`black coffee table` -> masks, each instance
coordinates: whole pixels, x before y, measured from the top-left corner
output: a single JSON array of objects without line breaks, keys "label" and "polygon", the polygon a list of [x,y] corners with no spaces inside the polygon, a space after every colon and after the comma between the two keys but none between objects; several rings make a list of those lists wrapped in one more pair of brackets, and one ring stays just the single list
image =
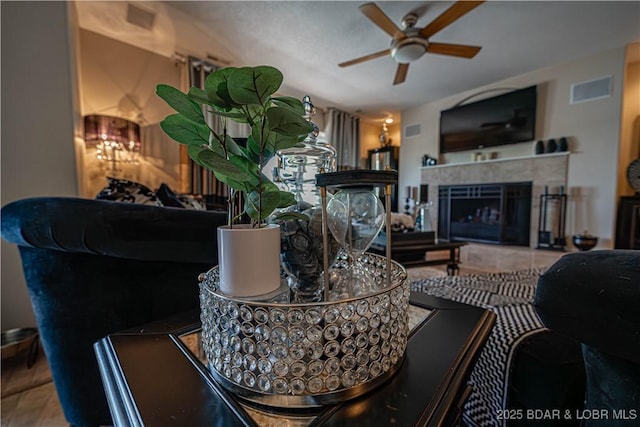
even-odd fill
[{"label": "black coffee table", "polygon": [[[411,239],[399,240],[396,237],[396,242],[392,242],[391,249],[391,258],[396,261],[407,267],[439,265],[447,265],[447,273],[451,276],[457,274],[459,270],[460,256],[460,248],[469,242],[461,241],[446,242],[442,241],[434,242],[431,238],[421,241],[413,237],[424,233],[407,232],[409,233],[398,233],[404,238],[403,234]],[[378,238],[370,247],[369,251],[375,254],[382,255],[386,255],[386,243]],[[440,251],[448,251],[448,257],[433,257],[433,252],[438,252]]]},{"label": "black coffee table", "polygon": [[413,327],[409,340],[405,360],[397,373],[386,383],[363,396],[305,414],[260,412],[265,409],[249,406],[217,384],[199,357],[200,351],[198,310],[143,327],[107,336],[95,344],[95,350],[112,416],[116,426],[280,426],[285,418],[288,426],[325,426],[384,425],[421,426],[451,425],[459,418],[463,404],[470,392],[467,379],[495,321],[495,315],[487,310],[418,293],[411,293],[411,305],[427,309],[428,316]]}]

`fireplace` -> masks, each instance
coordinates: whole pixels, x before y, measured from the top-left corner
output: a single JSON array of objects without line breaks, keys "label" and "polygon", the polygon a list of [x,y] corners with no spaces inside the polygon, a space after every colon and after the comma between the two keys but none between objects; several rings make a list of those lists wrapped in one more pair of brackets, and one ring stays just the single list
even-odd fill
[{"label": "fireplace", "polygon": [[449,241],[466,241],[506,245],[529,246],[530,238],[530,231],[532,182],[519,182],[517,183],[507,183],[439,186],[438,215],[438,238]]},{"label": "fireplace", "polygon": [[[433,203],[433,214],[440,212],[439,188],[446,186],[469,186],[473,187],[479,184],[494,185],[498,183],[510,184],[531,183],[531,197],[530,204],[529,247],[536,247],[538,236],[537,224],[540,197],[544,192],[545,187],[556,188],[563,186],[568,189],[567,184],[569,152],[563,152],[523,157],[498,159],[465,163],[447,164],[440,164],[433,166],[420,167],[420,184],[428,187],[429,191],[424,193],[429,199],[423,201]],[[444,230],[439,233],[439,237],[444,240],[448,238],[449,229],[447,220]],[[443,224],[433,216],[434,224]],[[444,204],[449,205],[445,198]],[[473,239],[481,241],[485,239]]]}]

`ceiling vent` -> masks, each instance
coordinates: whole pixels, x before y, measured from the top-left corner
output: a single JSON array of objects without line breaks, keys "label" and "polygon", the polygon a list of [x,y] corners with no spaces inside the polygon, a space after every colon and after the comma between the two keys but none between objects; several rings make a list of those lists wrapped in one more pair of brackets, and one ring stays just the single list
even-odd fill
[{"label": "ceiling vent", "polygon": [[155,14],[139,7],[135,6],[131,4],[128,4],[127,13],[127,22],[147,30],[151,30],[153,26],[154,22]]},{"label": "ceiling vent", "polygon": [[421,132],[421,128],[419,123],[414,125],[410,125],[405,127],[404,132],[404,137],[408,138],[412,137],[419,136]]},{"label": "ceiling vent", "polygon": [[612,83],[612,76],[608,76],[586,81],[572,84],[570,94],[570,103],[574,104],[599,99],[608,97],[611,95]]}]

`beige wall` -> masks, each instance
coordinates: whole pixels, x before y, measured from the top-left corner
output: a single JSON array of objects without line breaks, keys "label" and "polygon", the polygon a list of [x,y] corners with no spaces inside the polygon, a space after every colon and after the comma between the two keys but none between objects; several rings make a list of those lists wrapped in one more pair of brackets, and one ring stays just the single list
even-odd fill
[{"label": "beige wall", "polygon": [[[537,139],[568,137],[571,153],[569,162],[568,189],[570,195],[567,218],[567,234],[579,233],[586,230],[600,237],[600,245],[612,248],[615,223],[616,193],[621,116],[622,90],[624,76],[625,46],[586,58],[522,75],[404,111],[402,115],[402,127],[421,124],[421,135],[403,139],[400,157],[400,186],[417,186],[420,181],[420,160],[424,154],[438,154],[439,112],[454,105],[465,97],[487,89],[502,87],[524,87],[536,84],[539,88],[538,94]],[[569,100],[571,84],[609,75],[613,76],[613,91],[611,97],[570,105]],[[533,142],[499,148],[494,146],[490,151],[498,151],[500,158],[533,155]],[[469,162],[470,152],[440,158],[447,163]]]},{"label": "beige wall", "polygon": [[[139,166],[123,165],[122,171],[115,173],[109,170],[107,165],[96,160],[94,149],[83,147],[78,159],[80,172],[81,193],[83,197],[93,198],[106,185],[106,175],[137,181],[155,190],[163,182],[180,192],[180,145],[168,137],[160,128],[159,122],[174,111],[155,95],[155,87],[159,82],[177,87],[186,86],[185,77],[186,68],[184,64],[177,64],[162,52],[158,54],[88,30],[80,30],[80,75],[82,94],[82,114],[102,114],[126,118],[141,125],[142,137],[142,148]],[[324,127],[324,113],[322,106],[316,105],[317,113],[312,119],[322,131]],[[303,94],[284,91],[280,94],[302,98]]]},{"label": "beige wall", "polygon": [[80,193],[83,197],[92,198],[106,185],[106,176],[112,176],[139,182],[155,190],[164,182],[178,191],[180,180],[179,163],[180,159],[179,144],[167,137],[159,126],[159,122],[174,111],[155,94],[155,86],[159,83],[166,83],[180,88],[182,65],[176,64],[168,58],[146,50],[85,30],[80,30],[80,47],[79,60],[80,66],[81,110],[83,115],[100,114],[125,118],[141,125],[141,140],[142,144],[140,165],[122,165],[121,171],[115,172],[109,169],[109,165],[97,160],[94,147],[83,147],[78,158],[81,174],[80,181],[81,189]]},{"label": "beige wall", "polygon": [[[1,2],[1,38],[2,44],[1,83],[2,87],[1,146],[1,206],[18,199],[39,196],[78,196],[74,139],[74,117],[78,116],[73,59],[74,17],[66,2]],[[2,310],[2,330],[36,325],[27,292],[17,248],[2,240],[1,272]]]},{"label": "beige wall", "polygon": [[627,167],[634,160],[640,158],[640,42],[631,44],[627,48],[625,75],[624,77],[625,85],[622,107],[622,117],[621,128],[618,179],[618,196],[629,195],[633,195],[634,191],[627,179]]},{"label": "beige wall", "polygon": [[365,169],[368,156],[368,150],[378,148],[381,146],[379,138],[379,134],[381,129],[381,125],[365,121],[361,117],[360,124],[360,162],[359,166]]}]

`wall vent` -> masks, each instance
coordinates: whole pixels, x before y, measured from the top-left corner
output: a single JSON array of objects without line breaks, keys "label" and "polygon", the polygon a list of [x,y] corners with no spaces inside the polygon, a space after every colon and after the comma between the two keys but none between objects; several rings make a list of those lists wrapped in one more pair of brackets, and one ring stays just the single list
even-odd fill
[{"label": "wall vent", "polygon": [[612,76],[606,76],[600,78],[572,84],[570,94],[570,104],[574,104],[608,97],[611,95],[612,85]]},{"label": "wall vent", "polygon": [[154,24],[155,14],[132,4],[128,4],[126,21],[134,25],[138,26],[147,30],[151,30]]},{"label": "wall vent", "polygon": [[405,127],[404,132],[404,137],[408,138],[412,137],[419,136],[421,132],[421,128],[419,123],[414,125],[410,125]]}]

